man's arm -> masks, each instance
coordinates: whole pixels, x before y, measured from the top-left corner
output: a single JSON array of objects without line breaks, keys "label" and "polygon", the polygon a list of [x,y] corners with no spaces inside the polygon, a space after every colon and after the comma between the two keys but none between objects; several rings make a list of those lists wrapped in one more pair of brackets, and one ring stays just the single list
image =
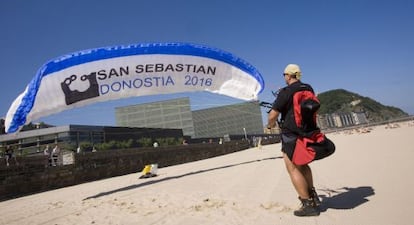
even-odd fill
[{"label": "man's arm", "polygon": [[278,111],[274,109],[270,110],[270,111],[268,115],[268,119],[267,128],[270,129],[276,127],[276,122],[278,118],[279,114],[279,111]]}]

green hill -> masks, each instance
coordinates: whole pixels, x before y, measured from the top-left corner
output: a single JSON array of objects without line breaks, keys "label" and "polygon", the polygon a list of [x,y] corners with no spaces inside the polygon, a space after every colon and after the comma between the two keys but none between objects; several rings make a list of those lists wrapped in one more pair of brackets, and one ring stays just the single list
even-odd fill
[{"label": "green hill", "polygon": [[365,112],[367,117],[370,122],[379,122],[392,119],[408,116],[408,114],[402,110],[398,108],[390,106],[385,106],[374,100],[370,98],[361,96],[355,93],[350,92],[343,89],[337,89],[318,94],[318,97],[321,103],[321,107],[319,111],[319,115],[326,114],[336,113],[357,112]]}]

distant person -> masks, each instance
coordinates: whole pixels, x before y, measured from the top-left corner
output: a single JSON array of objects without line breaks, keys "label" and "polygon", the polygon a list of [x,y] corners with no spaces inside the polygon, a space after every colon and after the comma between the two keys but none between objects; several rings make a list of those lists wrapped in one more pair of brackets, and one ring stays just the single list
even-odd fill
[{"label": "distant person", "polygon": [[43,152],[45,156],[49,156],[50,152],[49,145],[46,145],[46,146]]},{"label": "distant person", "polygon": [[81,147],[79,145],[77,148],[77,151],[76,151],[78,154],[81,153]]},{"label": "distant person", "polygon": [[258,138],[257,143],[257,147],[260,149],[262,149],[262,137],[258,137],[257,140]]},{"label": "distant person", "polygon": [[19,165],[18,164],[16,157],[15,157],[13,148],[11,146],[7,145],[5,150],[5,154],[6,166],[7,166],[11,165],[9,164],[12,158],[14,159],[15,165]]},{"label": "distant person", "polygon": [[252,141],[253,139],[252,144],[253,142],[253,147],[257,147],[258,142],[257,144],[258,140],[259,139],[255,136],[253,136]]},{"label": "distant person", "polygon": [[157,143],[156,140],[153,144],[154,149],[155,148],[159,147],[158,141]]},{"label": "distant person", "polygon": [[46,166],[51,166],[52,164],[52,152],[50,148],[49,150],[49,145],[46,145],[45,150],[44,148],[43,154],[46,158],[47,159],[46,164]]},{"label": "distant person", "polygon": [[58,161],[60,153],[60,148],[58,144],[56,144],[52,151],[52,166],[56,166],[58,163]]}]

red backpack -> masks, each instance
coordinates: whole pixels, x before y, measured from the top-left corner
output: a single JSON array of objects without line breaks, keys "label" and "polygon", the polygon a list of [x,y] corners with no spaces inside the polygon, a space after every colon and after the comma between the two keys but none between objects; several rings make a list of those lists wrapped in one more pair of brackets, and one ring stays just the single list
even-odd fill
[{"label": "red backpack", "polygon": [[325,136],[320,130],[317,125],[317,112],[320,107],[320,102],[310,86],[303,84],[297,89],[293,95],[293,114],[296,127],[291,130],[299,135],[296,141],[295,150],[292,158],[292,162],[297,165],[304,165],[316,160],[324,158],[334,153],[335,149],[334,143]]},{"label": "red backpack", "polygon": [[320,102],[312,90],[309,90],[306,85],[301,85],[299,90],[293,94],[293,111],[296,128],[295,127],[293,131],[297,133],[301,136],[311,136],[314,131],[319,131],[317,124],[317,112],[320,107]]}]

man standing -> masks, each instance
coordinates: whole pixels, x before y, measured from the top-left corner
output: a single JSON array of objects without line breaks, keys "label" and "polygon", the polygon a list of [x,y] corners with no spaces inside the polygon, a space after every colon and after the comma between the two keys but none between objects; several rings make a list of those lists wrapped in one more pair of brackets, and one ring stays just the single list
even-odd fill
[{"label": "man standing", "polygon": [[288,64],[284,71],[283,76],[287,86],[279,90],[278,95],[272,106],[270,113],[269,111],[267,129],[275,128],[279,115],[281,115],[280,123],[282,144],[282,149],[284,161],[292,183],[297,193],[302,204],[301,208],[294,211],[294,215],[299,216],[317,216],[321,213],[318,206],[320,203],[314,188],[313,183],[312,171],[308,164],[300,165],[295,164],[292,159],[298,135],[295,131],[295,119],[293,115],[293,96],[299,89],[304,87],[313,93],[313,90],[311,86],[301,82],[301,71],[299,66],[295,64]]},{"label": "man standing", "polygon": [[52,155],[52,150],[49,149],[49,145],[46,145],[45,149],[44,150],[44,157],[47,158],[47,163],[45,163],[45,167],[52,166],[52,160],[53,162]]},{"label": "man standing", "polygon": [[6,165],[9,166],[9,163],[12,158],[14,159],[15,163],[15,165],[19,165],[19,163],[18,163],[15,155],[14,154],[14,150],[11,146],[7,145],[6,148],[5,153]]},{"label": "man standing", "polygon": [[52,151],[52,166],[56,166],[58,163],[60,152],[60,148],[58,144],[56,144]]}]

